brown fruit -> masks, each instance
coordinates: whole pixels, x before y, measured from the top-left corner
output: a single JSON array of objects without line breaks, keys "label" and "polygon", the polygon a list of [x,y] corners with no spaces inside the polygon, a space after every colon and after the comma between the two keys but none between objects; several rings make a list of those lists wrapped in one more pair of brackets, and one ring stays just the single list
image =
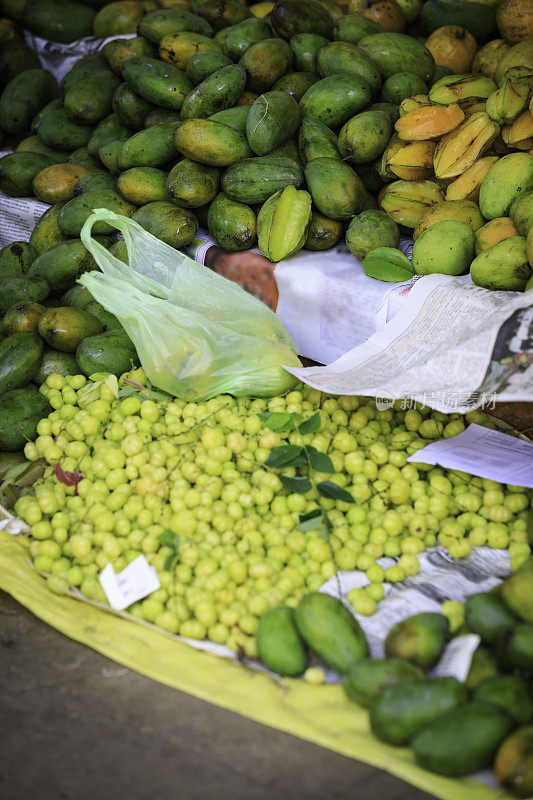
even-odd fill
[{"label": "brown fruit", "polygon": [[514,44],[533,37],[533,0],[504,0],[497,8],[497,24],[499,32],[505,41],[510,44]]},{"label": "brown fruit", "polygon": [[455,74],[468,73],[477,48],[477,43],[473,36],[465,29],[456,25],[447,25],[439,28],[432,33],[425,42],[425,46],[432,54],[437,65],[448,67]]},{"label": "brown fruit", "polygon": [[349,14],[358,13],[367,18],[381,25],[385,31],[399,33],[404,33],[406,25],[405,17],[399,5],[393,0],[350,0],[348,8]]}]

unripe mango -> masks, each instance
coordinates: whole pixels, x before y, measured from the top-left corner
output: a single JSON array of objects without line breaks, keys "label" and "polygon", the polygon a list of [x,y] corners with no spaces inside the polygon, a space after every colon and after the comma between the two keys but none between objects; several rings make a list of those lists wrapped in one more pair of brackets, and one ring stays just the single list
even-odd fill
[{"label": "unripe mango", "polygon": [[470,267],[470,272],[473,282],[477,285],[491,290],[524,291],[527,283],[532,273],[528,260],[525,237],[515,236],[499,242],[489,249],[482,252],[475,258]]},{"label": "unripe mango", "polygon": [[469,200],[452,200],[442,202],[434,206],[427,211],[420,220],[414,231],[413,238],[416,240],[424,230],[438,222],[448,220],[462,222],[470,226],[474,232],[484,225],[485,221],[476,203]]},{"label": "unripe mango", "polygon": [[467,224],[450,220],[434,223],[417,238],[413,247],[412,259],[413,267],[418,274],[425,275],[440,273],[451,275],[460,275],[467,272],[474,257],[474,232]]},{"label": "unripe mango", "polygon": [[483,216],[488,219],[492,219],[506,215],[511,205],[516,198],[533,189],[533,155],[526,153],[512,153],[501,158],[491,167],[482,182],[480,190],[479,205]]},{"label": "unripe mango", "polygon": [[527,236],[533,224],[533,190],[517,198],[512,204],[509,210],[509,216],[513,221],[520,235]]}]

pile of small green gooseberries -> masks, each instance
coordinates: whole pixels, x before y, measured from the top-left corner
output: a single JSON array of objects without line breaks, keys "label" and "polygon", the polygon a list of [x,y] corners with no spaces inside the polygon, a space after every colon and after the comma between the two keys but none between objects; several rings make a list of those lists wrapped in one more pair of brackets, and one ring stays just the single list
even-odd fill
[{"label": "pile of small green gooseberries", "polygon": [[[225,644],[233,650],[256,657],[255,634],[259,618],[269,609],[282,604],[295,606],[304,594],[318,589],[339,570],[364,570],[369,585],[351,592],[348,598],[357,613],[371,615],[385,592],[384,583],[398,583],[419,571],[418,554],[440,542],[455,559],[465,557],[475,545],[508,549],[514,570],[530,556],[526,520],[532,493],[462,473],[406,461],[407,457],[434,440],[459,434],[470,421],[491,425],[483,412],[445,415],[420,405],[406,410],[399,401],[388,410],[378,410],[373,399],[345,396],[334,397],[306,387],[272,399],[236,399],[225,395],[198,404],[160,395],[151,399],[148,389],[131,392],[131,380],[145,385],[146,377],[140,368],[126,375],[129,390],[116,392],[106,380],[90,385],[83,376],[50,375],[41,388],[54,411],[38,423],[38,438],[24,447],[27,459],[47,461],[45,474],[17,500],[14,512],[32,528],[27,542],[33,563],[57,591],[77,588],[89,599],[107,602],[97,576],[109,562],[117,573],[142,553],[157,571],[161,588],[128,608],[129,612],[174,634]],[[311,446],[330,457],[335,473],[313,475],[314,480],[329,480],[349,491],[354,503],[320,497],[314,487],[305,494],[289,492],[279,477],[303,474],[295,467],[276,470],[265,464],[273,448],[287,443]],[[320,428],[312,433],[268,429],[260,415],[265,412],[289,412],[307,419],[320,411]],[[328,530],[299,525],[317,508],[328,517]],[[384,556],[395,558],[394,565],[384,569],[376,561]],[[61,475],[78,473],[78,483],[63,483]]]}]

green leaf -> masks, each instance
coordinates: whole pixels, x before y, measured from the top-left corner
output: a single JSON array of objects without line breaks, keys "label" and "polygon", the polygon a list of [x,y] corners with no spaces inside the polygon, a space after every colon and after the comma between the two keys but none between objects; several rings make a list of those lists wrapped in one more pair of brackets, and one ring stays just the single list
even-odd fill
[{"label": "green leaf", "polygon": [[281,412],[263,412],[258,415],[265,426],[275,431],[282,430],[290,431],[295,429],[298,423],[302,419],[301,415],[295,413]]},{"label": "green leaf", "polygon": [[309,512],[300,515],[300,523],[322,516],[322,512],[320,508],[316,508]]},{"label": "green leaf", "polygon": [[118,394],[118,398],[125,398],[134,395],[138,390],[133,387],[129,386],[125,386],[120,389],[119,390]]},{"label": "green leaf", "polygon": [[171,531],[166,529],[157,537],[162,544],[171,548],[174,550],[177,550],[179,545],[179,540],[178,536]]},{"label": "green leaf", "polygon": [[300,424],[298,426],[298,431],[303,435],[316,432],[320,429],[321,425],[321,417],[320,412],[318,412]]},{"label": "green leaf", "polygon": [[265,463],[268,466],[274,468],[293,466],[295,461],[302,453],[303,448],[298,445],[292,445],[281,445],[272,450]]},{"label": "green leaf", "polygon": [[290,477],[282,475],[278,475],[283,485],[291,492],[299,494],[304,494],[312,488],[312,485],[308,478],[302,477]]},{"label": "green leaf", "polygon": [[170,394],[157,390],[150,389],[146,394],[149,399],[156,400],[160,400],[165,401],[172,397]]},{"label": "green leaf", "polygon": [[410,261],[400,250],[394,248],[384,247],[380,247],[369,252],[362,262],[364,271],[367,276],[381,281],[394,282],[400,282],[411,279],[414,274],[414,270]]},{"label": "green leaf", "polygon": [[177,554],[173,553],[169,555],[165,561],[164,566],[164,570],[169,572],[172,568],[176,558],[176,555]]},{"label": "green leaf", "polygon": [[311,468],[318,472],[331,473],[335,471],[330,457],[325,454],[320,452],[315,448],[311,446],[305,446],[304,450],[307,455]]},{"label": "green leaf", "polygon": [[296,526],[296,529],[303,532],[307,532],[312,530],[321,529],[325,529],[323,520],[321,515],[307,520],[303,522]]},{"label": "green leaf", "polygon": [[317,484],[317,489],[322,496],[332,499],[340,500],[344,502],[351,503],[355,502],[353,498],[345,489],[330,481],[324,481]]}]

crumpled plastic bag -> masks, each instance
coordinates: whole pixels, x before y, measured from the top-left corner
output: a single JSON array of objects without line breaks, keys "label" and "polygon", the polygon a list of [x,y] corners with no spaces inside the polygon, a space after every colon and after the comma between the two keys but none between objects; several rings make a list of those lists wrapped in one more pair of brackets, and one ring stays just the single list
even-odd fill
[{"label": "crumpled plastic bag", "polygon": [[[141,364],[152,384],[165,392],[190,401],[201,401],[223,393],[239,396],[272,396],[286,392],[297,382],[281,365],[301,366],[294,344],[278,317],[264,304],[234,283],[222,277],[156,238],[131,219],[103,209],[97,209],[86,221],[81,232],[81,239],[103,272],[84,273],[79,280],[106,309],[116,315],[136,347]],[[91,229],[97,220],[103,220],[123,234],[128,253],[129,265],[124,264],[91,237]]]}]

